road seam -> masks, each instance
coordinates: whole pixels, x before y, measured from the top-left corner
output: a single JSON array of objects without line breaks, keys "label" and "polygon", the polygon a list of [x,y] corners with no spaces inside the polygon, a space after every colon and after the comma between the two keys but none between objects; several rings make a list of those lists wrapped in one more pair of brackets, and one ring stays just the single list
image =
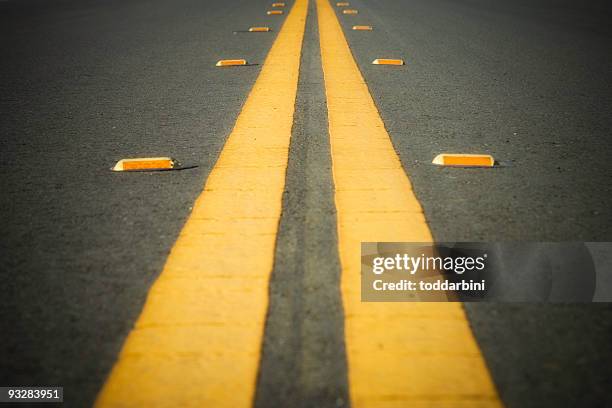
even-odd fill
[{"label": "road seam", "polygon": [[326,107],[315,4],[310,2],[302,53],[301,67],[283,201],[283,212],[278,229],[275,263],[270,282],[270,298],[254,408],[285,407],[299,408],[320,407],[343,407],[348,402],[342,309],[340,291],[340,268],[337,250],[336,223]]},{"label": "road seam", "polygon": [[336,207],[338,216],[338,247],[342,269],[341,289],[345,314],[345,329],[350,397],[352,407],[400,407],[407,406],[500,407],[500,401],[461,304],[457,303],[362,303],[360,292],[360,243],[368,241],[409,242],[432,242],[433,238],[418,200],[403,168],[365,82],[356,64],[335,13],[327,0],[317,0],[322,60],[326,90]]},{"label": "road seam", "polygon": [[125,342],[118,359],[96,402],[96,407],[190,407],[246,407],[251,405],[254,396],[265,318],[268,305],[268,282],[273,265],[275,241],[279,221],[297,89],[300,60],[308,0],[296,0],[270,51],[230,135],[168,258],[161,274],[150,290],[142,313]]}]

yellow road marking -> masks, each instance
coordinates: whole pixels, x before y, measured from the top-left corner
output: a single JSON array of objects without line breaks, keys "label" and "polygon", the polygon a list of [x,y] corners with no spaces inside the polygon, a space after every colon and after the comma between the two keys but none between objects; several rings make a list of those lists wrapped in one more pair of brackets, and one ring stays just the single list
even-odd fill
[{"label": "yellow road marking", "polygon": [[354,30],[361,31],[372,31],[373,29],[373,27],[372,26],[364,25],[355,25],[351,28]]},{"label": "yellow road marking", "polygon": [[124,345],[118,360],[97,400],[97,407],[246,407],[251,405],[255,390],[258,365],[268,301],[268,283],[273,264],[275,240],[279,220],[297,88],[301,48],[305,27],[308,0],[297,0],[277,37],[227,142],[171,252],[163,271],[151,289],[142,313]]},{"label": "yellow road marking", "polygon": [[251,32],[267,32],[271,31],[269,27],[250,27],[248,31]]},{"label": "yellow road marking", "polygon": [[147,158],[138,158],[122,159],[118,161],[112,170],[117,171],[145,170],[150,169],[171,169],[177,166],[177,161],[170,157],[149,157]]},{"label": "yellow road marking", "polygon": [[483,154],[459,154],[443,153],[435,157],[431,163],[442,166],[468,166],[489,167],[493,167],[495,164],[495,159],[491,155]]},{"label": "yellow road marking", "polygon": [[244,59],[229,59],[227,60],[219,60],[216,64],[216,66],[220,67],[231,66],[237,66],[246,65],[248,64],[246,60]]},{"label": "yellow road marking", "polygon": [[420,204],[414,194],[364,80],[354,60],[336,16],[327,0],[317,0],[321,49],[326,91],[338,222],[338,241],[342,272],[341,290],[345,312],[345,329],[351,403],[353,407],[497,407],[501,405],[486,366],[471,332],[461,303],[360,303],[360,241],[404,241],[431,242],[432,238]]},{"label": "yellow road marking", "polygon": [[404,65],[404,61],[401,59],[390,59],[380,58],[372,61],[372,64],[377,65]]}]

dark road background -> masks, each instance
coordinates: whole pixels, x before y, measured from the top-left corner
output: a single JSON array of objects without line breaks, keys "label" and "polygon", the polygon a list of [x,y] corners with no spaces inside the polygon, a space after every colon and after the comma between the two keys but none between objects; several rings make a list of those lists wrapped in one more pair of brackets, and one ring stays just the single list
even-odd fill
[{"label": "dark road background", "polygon": [[[217,69],[214,62],[223,58],[242,58],[261,65],[284,18],[266,17],[267,1],[11,0],[0,2],[0,207],[0,275],[3,291],[0,306],[0,385],[64,385],[66,406],[90,407],[170,250],[259,72],[260,65],[234,69]],[[338,15],[349,43],[424,210],[436,241],[612,241],[612,69],[612,7],[606,2],[467,0],[354,0],[357,16]],[[297,401],[301,388],[329,380],[314,368],[301,366],[301,375],[282,375],[282,368],[309,362],[287,359],[302,348],[311,360],[343,350],[340,310],[326,316],[320,306],[338,307],[337,290],[301,292],[294,279],[282,279],[284,270],[306,287],[322,284],[337,285],[338,268],[326,124],[316,24],[307,24],[284,210],[272,284],[272,305],[259,382],[258,407]],[[612,308],[608,305],[465,305],[475,333],[505,404],[510,407],[612,406]],[[176,172],[123,174],[108,171],[123,156],[171,155],[198,168]],[[492,153],[503,165],[494,169],[440,169],[429,163],[440,152]],[[343,356],[331,365],[336,392],[346,392]],[[405,58],[406,67],[370,66],[374,58]],[[263,34],[231,34],[255,25],[270,25],[275,31]],[[273,334],[289,336],[298,325],[302,330],[282,346],[273,342]],[[373,24],[373,32],[350,31],[353,24]],[[322,394],[317,406],[332,405],[334,393]],[[307,297],[283,304],[285,292]],[[283,392],[279,399],[273,399],[275,386]]]}]

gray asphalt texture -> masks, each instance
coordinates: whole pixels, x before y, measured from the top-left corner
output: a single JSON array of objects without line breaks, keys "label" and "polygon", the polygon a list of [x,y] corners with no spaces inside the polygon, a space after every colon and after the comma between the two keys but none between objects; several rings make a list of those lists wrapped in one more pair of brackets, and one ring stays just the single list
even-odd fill
[{"label": "gray asphalt texture", "polygon": [[278,233],[274,268],[270,284],[270,298],[255,406],[259,408],[272,407],[342,407],[349,406],[344,338],[343,315],[339,285],[340,269],[337,251],[336,222],[325,94],[318,36],[318,27],[315,4],[311,1],[303,46],[297,100],[283,202],[283,211]]},{"label": "gray asphalt texture", "polygon": [[[577,2],[564,0],[513,1],[497,0],[357,0],[350,3],[360,11],[356,16],[339,14],[352,50],[372,93],[436,238],[442,241],[538,241],[612,241],[612,160],[612,69],[612,24],[612,6],[602,1]],[[491,170],[442,169],[429,164],[441,152],[460,153],[488,153],[507,166]],[[407,64],[401,67],[371,66],[371,60],[382,57],[404,58]],[[374,25],[374,32],[359,32],[345,29],[360,23]]]},{"label": "gray asphalt texture", "polygon": [[[261,64],[284,18],[266,17],[267,1],[55,0],[10,0],[0,2],[0,208],[0,275],[3,291],[0,306],[0,385],[62,385],[68,407],[90,407],[140,311],[150,284],[154,281],[237,116],[261,66],[221,69],[213,65],[220,58],[242,58]],[[611,7],[605,2],[466,0],[353,0],[358,16],[338,15],[345,28],[362,23],[376,26],[372,33],[344,30],[437,240],[612,241],[612,154]],[[347,403],[340,306],[337,290],[339,268],[335,245],[335,223],[317,37],[311,9],[305,43],[284,206],[270,291],[271,301],[256,400],[257,407],[286,405],[304,397],[303,407]],[[466,305],[470,320],[504,402],[510,407],[612,406],[612,308],[608,305],[477,305]],[[116,174],[108,170],[118,158],[143,155],[171,155],[198,168],[176,172]],[[490,152],[504,165],[495,169],[440,169],[429,164],[434,156],[442,151]],[[408,61],[405,67],[372,66],[369,62],[378,57],[399,57]],[[264,34],[230,33],[264,23],[276,31]]]},{"label": "gray asphalt texture", "polygon": [[[612,115],[612,25],[612,6],[606,1],[528,0],[509,1],[497,0],[353,0],[350,6],[359,10],[358,16],[338,15],[350,45],[425,213],[436,241],[612,241]],[[508,407],[612,407],[612,308],[608,305],[465,304],[468,316],[503,400]],[[495,169],[440,168],[430,165],[432,158],[441,153],[490,153],[503,165]],[[403,58],[407,65],[400,68],[370,65],[375,58]],[[373,32],[355,32],[349,28],[356,24],[374,25]]]}]

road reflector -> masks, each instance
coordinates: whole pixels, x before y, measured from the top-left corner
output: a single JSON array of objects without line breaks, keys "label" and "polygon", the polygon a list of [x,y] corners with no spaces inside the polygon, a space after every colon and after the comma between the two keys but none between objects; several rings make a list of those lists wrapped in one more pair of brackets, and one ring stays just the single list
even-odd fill
[{"label": "road reflector", "polygon": [[286,4],[283,2],[276,2],[278,3],[274,3],[273,2],[272,7],[285,7]]},{"label": "road reflector", "polygon": [[352,27],[352,30],[363,31],[372,31],[373,29],[373,27],[372,26],[364,25],[356,25]]},{"label": "road reflector", "polygon": [[403,60],[401,59],[382,59],[378,58],[380,59],[375,59],[372,63],[372,64],[377,65],[403,65],[405,64]]},{"label": "road reflector", "polygon": [[444,166],[476,167],[493,167],[495,163],[494,159],[491,155],[481,154],[454,154],[445,153],[437,155],[433,160],[432,163],[437,165]]},{"label": "road reflector", "polygon": [[250,27],[248,31],[251,32],[268,32],[272,30],[268,27]]},{"label": "road reflector", "polygon": [[345,7],[350,5],[350,3],[348,2],[337,2],[336,5],[338,7]]},{"label": "road reflector", "polygon": [[342,11],[344,15],[345,14],[358,14],[358,10],[352,9],[346,9]]},{"label": "road reflector", "polygon": [[240,66],[247,65],[247,61],[244,59],[230,59],[226,60],[219,60],[216,64],[216,66],[220,67],[231,66]]},{"label": "road reflector", "polygon": [[271,15],[282,15],[283,13],[283,11],[281,10],[271,10],[266,12],[268,13],[266,14]]},{"label": "road reflector", "polygon": [[147,170],[151,171],[158,170],[171,170],[178,166],[178,162],[170,157],[151,157],[147,158],[142,158],[120,159],[112,169],[114,171],[140,171]]}]

